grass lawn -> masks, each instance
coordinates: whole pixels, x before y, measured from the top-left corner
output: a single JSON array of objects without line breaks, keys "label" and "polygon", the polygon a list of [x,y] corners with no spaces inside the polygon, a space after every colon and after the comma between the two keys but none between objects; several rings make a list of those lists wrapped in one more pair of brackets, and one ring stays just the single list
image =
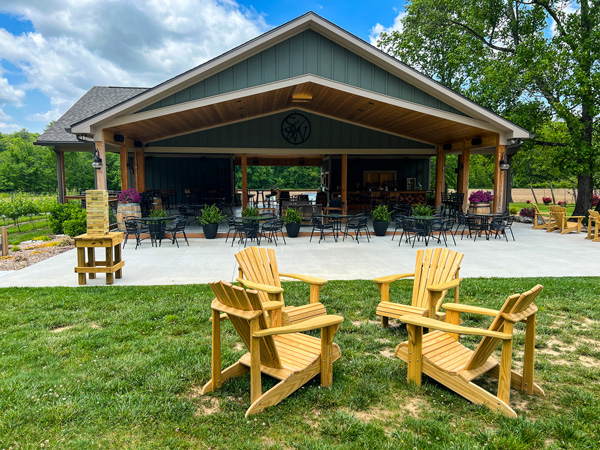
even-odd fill
[{"label": "grass lawn", "polygon": [[[229,381],[217,392],[201,397],[198,390],[210,377],[211,346],[209,325],[211,293],[207,286],[43,288],[0,289],[0,449],[88,449],[95,448],[148,449],[536,449],[544,448],[597,449],[600,437],[600,278],[548,278],[544,279],[467,279],[461,287],[461,303],[498,308],[509,294],[527,290],[540,281],[545,287],[535,303],[539,306],[536,346],[536,380],[546,392],[546,397],[537,397],[511,390],[511,403],[520,417],[511,420],[462,398],[425,376],[421,388],[406,383],[406,364],[393,356],[395,346],[407,338],[406,327],[394,325],[382,330],[374,311],[379,299],[375,284],[369,281],[334,281],[325,286],[320,297],[330,312],[347,318],[335,338],[343,355],[334,365],[334,386],[320,390],[318,377],[278,405],[248,420],[243,416],[250,403],[249,375]],[[230,323],[223,322],[224,368],[245,353]],[[302,304],[308,297],[308,287],[299,283],[285,283],[287,304]],[[409,299],[412,285],[404,280],[392,288],[391,297]],[[514,364],[522,362],[523,330],[519,326]],[[464,316],[466,325],[487,326],[486,318]],[[263,376],[264,391],[275,382]]]},{"label": "grass lawn", "polygon": [[[517,212],[526,207],[533,207],[534,203],[528,204],[524,202],[518,202],[514,203],[510,203],[510,207],[514,207],[513,206],[517,208]],[[575,208],[575,204],[567,204],[566,208],[567,216],[571,216]],[[541,212],[549,212],[549,206],[552,206],[552,204],[548,205],[541,203],[542,204],[537,204],[538,207]]]}]

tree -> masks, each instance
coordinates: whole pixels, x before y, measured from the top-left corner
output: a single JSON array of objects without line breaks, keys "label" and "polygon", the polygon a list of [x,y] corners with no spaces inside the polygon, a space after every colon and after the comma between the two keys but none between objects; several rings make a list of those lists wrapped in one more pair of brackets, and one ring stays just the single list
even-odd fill
[{"label": "tree", "polygon": [[378,45],[405,62],[420,69],[428,75],[535,133],[550,117],[562,121],[567,129],[566,147],[557,148],[559,164],[576,174],[579,194],[574,214],[581,215],[592,205],[592,186],[600,164],[598,144],[600,99],[600,2],[585,0],[575,3],[552,0],[531,0],[525,1],[499,0],[488,2],[473,0],[414,0],[406,6],[402,32],[382,33]]}]

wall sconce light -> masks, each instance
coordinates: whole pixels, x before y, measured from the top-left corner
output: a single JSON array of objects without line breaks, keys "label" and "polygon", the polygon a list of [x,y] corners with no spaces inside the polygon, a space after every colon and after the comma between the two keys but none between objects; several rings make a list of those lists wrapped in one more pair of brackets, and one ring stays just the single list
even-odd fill
[{"label": "wall sconce light", "polygon": [[443,150],[447,151],[452,150],[452,145],[451,143],[447,143],[443,145]]},{"label": "wall sconce light", "polygon": [[120,142],[120,143],[124,142],[125,137],[121,134],[114,134],[113,139],[116,142]]},{"label": "wall sconce light", "polygon": [[471,140],[471,145],[474,146],[481,145],[482,143],[482,139],[481,137],[477,137]]},{"label": "wall sconce light", "polygon": [[500,161],[499,166],[500,170],[505,171],[509,170],[510,169],[510,165],[508,161],[506,152],[505,151],[504,156],[502,161]]},{"label": "wall sconce light", "polygon": [[99,151],[97,149],[94,144],[94,159],[92,165],[93,168],[97,170],[101,169],[102,165],[102,160],[100,157]]}]

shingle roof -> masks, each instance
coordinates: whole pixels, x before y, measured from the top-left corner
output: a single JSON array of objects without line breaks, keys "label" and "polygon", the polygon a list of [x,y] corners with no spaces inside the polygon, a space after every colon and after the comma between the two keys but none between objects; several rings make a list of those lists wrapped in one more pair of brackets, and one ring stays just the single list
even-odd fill
[{"label": "shingle roof", "polygon": [[79,143],[75,135],[64,131],[73,124],[96,114],[133,97],[147,90],[149,88],[123,87],[112,87],[94,86],[82,97],[61,117],[34,142],[39,145],[52,145],[64,143]]}]

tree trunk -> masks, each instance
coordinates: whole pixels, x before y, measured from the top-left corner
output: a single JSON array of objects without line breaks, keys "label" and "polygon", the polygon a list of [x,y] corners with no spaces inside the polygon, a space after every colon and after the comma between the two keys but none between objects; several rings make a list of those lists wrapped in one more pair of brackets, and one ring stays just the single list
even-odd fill
[{"label": "tree trunk", "polygon": [[574,212],[572,214],[576,216],[579,215],[581,216],[586,214],[588,210],[592,208],[592,202],[593,198],[592,191],[592,177],[589,175],[583,173],[578,176],[578,182],[577,186],[578,194]]}]

